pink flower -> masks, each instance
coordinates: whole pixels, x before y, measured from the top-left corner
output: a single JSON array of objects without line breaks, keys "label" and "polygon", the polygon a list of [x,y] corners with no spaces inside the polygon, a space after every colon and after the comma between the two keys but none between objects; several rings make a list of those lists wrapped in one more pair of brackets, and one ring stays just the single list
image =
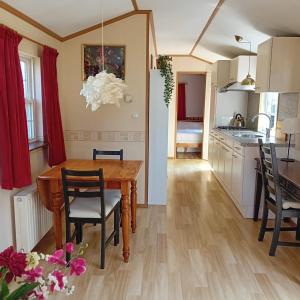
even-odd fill
[{"label": "pink flower", "polygon": [[26,254],[22,253],[15,252],[12,246],[0,253],[0,267],[4,267],[8,269],[9,271],[6,276],[5,278],[8,283],[14,278],[17,277],[21,276],[23,274],[26,267]]},{"label": "pink flower", "polygon": [[64,266],[68,263],[61,257],[64,255],[64,251],[62,249],[58,249],[60,250],[56,250],[50,257],[49,255],[48,262],[50,264],[56,264]]},{"label": "pink flower", "polygon": [[36,268],[29,270],[24,273],[25,280],[29,282],[35,282],[40,278],[42,277],[43,273],[43,268],[41,267],[36,267]]},{"label": "pink flower", "polygon": [[67,279],[65,275],[62,271],[58,270],[55,270],[49,274],[48,277],[51,283],[50,286],[50,290],[51,292],[64,290],[67,283]]},{"label": "pink flower", "polygon": [[70,266],[70,275],[76,274],[74,275],[79,276],[82,274],[86,271],[86,263],[85,259],[81,258],[76,258],[72,260],[71,259]]},{"label": "pink flower", "polygon": [[67,243],[66,244],[66,252],[68,253],[72,253],[74,251],[74,247],[73,243],[69,243],[71,242]]}]

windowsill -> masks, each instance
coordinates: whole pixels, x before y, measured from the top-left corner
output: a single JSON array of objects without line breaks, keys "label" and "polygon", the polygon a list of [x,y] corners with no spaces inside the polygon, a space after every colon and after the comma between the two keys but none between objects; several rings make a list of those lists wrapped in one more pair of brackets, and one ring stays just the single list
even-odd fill
[{"label": "windowsill", "polygon": [[48,145],[43,141],[38,141],[30,143],[29,144],[29,151],[32,151],[37,149],[46,147]]}]

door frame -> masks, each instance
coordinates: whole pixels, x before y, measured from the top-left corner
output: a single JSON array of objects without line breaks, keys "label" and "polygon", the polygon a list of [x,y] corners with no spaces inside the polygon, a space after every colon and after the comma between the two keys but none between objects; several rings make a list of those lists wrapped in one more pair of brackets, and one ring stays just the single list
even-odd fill
[{"label": "door frame", "polygon": [[[177,141],[177,122],[178,104],[178,85],[179,81],[178,79],[179,75],[205,75],[205,79],[207,84],[207,72],[202,71],[177,71],[176,74],[176,96],[175,115],[175,120],[174,139],[174,159],[177,159],[177,151],[176,147]],[[204,99],[206,99],[207,95],[206,94],[206,84],[205,86],[204,95],[205,95]],[[203,125],[205,121],[205,114],[203,114]],[[207,101],[204,101],[203,111],[205,112],[205,102]],[[202,149],[201,156],[202,158],[203,150],[203,142],[202,144]]]}]

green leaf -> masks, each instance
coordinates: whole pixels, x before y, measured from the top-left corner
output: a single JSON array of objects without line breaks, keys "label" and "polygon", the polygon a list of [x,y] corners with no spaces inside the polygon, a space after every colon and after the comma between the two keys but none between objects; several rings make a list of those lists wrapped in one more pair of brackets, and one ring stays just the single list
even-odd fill
[{"label": "green leaf", "polygon": [[9,291],[7,283],[5,279],[6,275],[8,271],[7,268],[3,267],[0,270],[1,275],[0,286],[0,300],[6,299],[5,298],[9,293]]},{"label": "green leaf", "polygon": [[39,283],[35,282],[37,283],[26,283],[22,285],[17,289],[10,294],[4,299],[8,300],[18,300],[23,297],[24,297],[30,292],[34,290],[39,284]]},{"label": "green leaf", "polygon": [[1,280],[0,293],[0,300],[6,299],[5,298],[9,293],[9,291],[8,286],[4,278]]}]

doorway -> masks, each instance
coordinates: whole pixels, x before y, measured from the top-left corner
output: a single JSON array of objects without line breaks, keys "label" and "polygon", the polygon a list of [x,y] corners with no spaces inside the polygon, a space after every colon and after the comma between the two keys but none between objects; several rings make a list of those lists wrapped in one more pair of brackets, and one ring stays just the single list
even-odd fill
[{"label": "doorway", "polygon": [[202,159],[203,137],[203,127],[204,121],[205,101],[206,79],[206,73],[182,72],[177,72],[176,93],[176,98],[175,137],[175,158],[182,159]]}]

